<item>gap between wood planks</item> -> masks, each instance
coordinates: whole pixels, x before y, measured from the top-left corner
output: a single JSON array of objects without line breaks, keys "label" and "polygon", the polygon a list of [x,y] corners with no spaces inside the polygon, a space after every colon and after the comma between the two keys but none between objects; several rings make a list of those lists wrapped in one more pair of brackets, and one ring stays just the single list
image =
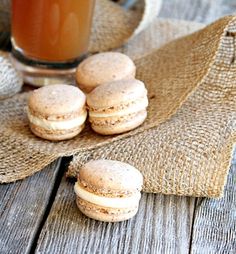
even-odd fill
[{"label": "gap between wood planks", "polygon": [[193,239],[194,223],[196,215],[196,213],[197,209],[196,209],[200,202],[201,205],[201,203],[204,198],[195,198],[194,203],[194,207],[193,212],[192,219],[191,223],[192,221],[190,232],[189,247],[189,254],[193,253],[192,252],[192,243]]},{"label": "gap between wood planks", "polygon": [[51,210],[53,204],[56,196],[63,177],[68,165],[72,158],[73,157],[62,157],[64,158],[60,158],[60,162],[59,168],[53,188],[49,198],[48,203],[45,210],[44,215],[43,215],[38,227],[38,228],[31,245],[29,249],[29,253],[34,253],[37,246],[37,243],[43,227]]}]

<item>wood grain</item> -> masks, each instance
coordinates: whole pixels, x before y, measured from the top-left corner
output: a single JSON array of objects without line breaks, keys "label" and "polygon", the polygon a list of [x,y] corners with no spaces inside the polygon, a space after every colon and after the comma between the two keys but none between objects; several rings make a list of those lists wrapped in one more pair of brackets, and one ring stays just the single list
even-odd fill
[{"label": "wood grain", "polygon": [[0,185],[0,254],[17,253],[30,253],[33,242],[48,205],[55,181],[57,177],[60,160],[57,160],[41,172],[36,174],[33,176],[28,178],[23,181],[19,181],[11,184],[4,185]]},{"label": "wood grain", "polygon": [[236,253],[236,153],[231,167],[226,186],[225,191],[224,197],[220,199],[199,199],[196,208],[191,247],[191,253],[195,254],[214,253]]},{"label": "wood grain", "polygon": [[234,0],[197,0],[193,1],[179,0],[170,0],[166,1],[163,1],[163,4],[161,12],[159,16],[168,18],[172,18],[188,20],[205,23],[210,23],[221,17],[225,15],[229,15],[235,13],[236,9],[236,5]]},{"label": "wood grain", "polygon": [[59,188],[55,201],[48,218],[44,226],[39,239],[36,253],[65,253],[82,253],[123,253],[121,254],[130,253],[188,253],[190,238],[190,234],[194,204],[194,198],[177,198],[174,196],[168,196],[148,194],[143,194],[142,197],[139,211],[136,217],[128,221],[117,223],[105,223],[93,220],[86,217],[77,209],[75,202],[75,195],[73,189],[73,185],[64,178]]}]

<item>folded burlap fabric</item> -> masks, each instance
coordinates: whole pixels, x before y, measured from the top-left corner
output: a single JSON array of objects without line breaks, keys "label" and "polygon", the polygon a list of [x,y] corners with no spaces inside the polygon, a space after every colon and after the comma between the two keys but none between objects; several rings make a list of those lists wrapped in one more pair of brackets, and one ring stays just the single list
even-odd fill
[{"label": "folded burlap fabric", "polygon": [[80,165],[91,159],[104,158],[115,159],[131,163],[142,171],[145,179],[144,192],[157,192],[168,194],[214,197],[222,196],[225,182],[231,159],[233,144],[236,140],[236,84],[235,43],[236,21],[234,17],[226,17],[198,32],[170,43],[158,50],[136,60],[138,68],[138,78],[145,81],[149,90],[150,104],[148,121],[139,129],[146,130],[133,136],[124,137],[120,140],[92,149],[80,152],[75,156],[69,168],[68,175],[75,176]]},{"label": "folded burlap fabric", "polygon": [[[23,110],[26,105],[28,94],[22,94],[6,100],[0,104],[0,141],[2,145],[0,149],[1,164],[0,169],[0,182],[8,182],[23,178],[43,168],[58,157],[78,153],[69,167],[68,176],[74,176],[77,172],[78,166],[89,160],[97,158],[109,158],[129,162],[141,170],[145,179],[144,192],[159,192],[167,194],[219,197],[222,193],[231,158],[233,143],[236,139],[236,82],[235,45],[236,19],[232,17],[226,17],[191,35],[175,40],[156,50],[154,46],[159,46],[164,43],[163,37],[160,43],[155,35],[163,36],[168,41],[172,38],[185,34],[191,30],[191,24],[184,22],[158,20],[147,30],[141,33],[120,50],[135,57],[138,73],[137,77],[145,82],[149,92],[150,105],[148,109],[149,113],[147,120],[142,126],[133,131],[120,135],[108,137],[103,137],[93,133],[88,126],[82,134],[70,141],[54,143],[39,139],[32,134],[29,129],[26,115]],[[145,45],[144,50],[140,50],[141,40]],[[203,25],[194,24],[193,30]]]},{"label": "folded burlap fabric", "polygon": [[124,42],[128,40],[139,33],[147,27],[155,18],[158,15],[162,5],[162,0],[136,0],[133,10],[125,10],[118,5],[108,0],[96,0],[95,11],[93,22],[90,44],[89,50],[90,52],[103,51],[119,47],[124,44]]}]

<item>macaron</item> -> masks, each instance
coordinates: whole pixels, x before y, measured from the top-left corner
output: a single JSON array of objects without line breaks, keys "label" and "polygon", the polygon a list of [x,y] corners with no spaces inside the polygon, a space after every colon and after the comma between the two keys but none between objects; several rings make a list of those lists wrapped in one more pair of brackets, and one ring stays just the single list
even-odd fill
[{"label": "macaron", "polygon": [[86,97],[82,91],[78,88],[70,85],[57,84],[59,85],[53,85],[42,87],[38,89],[33,91],[29,97],[28,104],[27,113],[31,130],[35,135],[44,139],[55,141],[59,141],[69,139],[74,137],[82,131],[87,115],[86,107],[85,105],[86,101]]},{"label": "macaron", "polygon": [[135,77],[136,69],[134,62],[126,55],[118,52],[107,52],[103,53],[99,53],[89,57],[80,63],[77,69],[76,74],[76,80],[78,85],[81,89],[87,93],[91,92],[94,88],[102,84],[113,81],[117,80],[126,79],[131,79]]},{"label": "macaron", "polygon": [[117,134],[129,131],[141,125],[145,120],[147,116],[147,108],[148,104],[147,91],[143,82],[135,79],[131,80],[126,80],[114,81],[100,86],[94,89],[91,93],[87,95],[87,105],[89,112],[89,120],[91,124],[92,129],[96,132],[103,135],[108,135]]},{"label": "macaron", "polygon": [[130,219],[137,213],[141,194],[140,192],[143,184],[143,178],[141,173],[134,167],[126,163],[112,160],[95,160],[87,163],[79,170],[78,178],[74,188],[76,195],[76,203],[81,212],[87,216],[96,220],[108,222],[116,222]]}]

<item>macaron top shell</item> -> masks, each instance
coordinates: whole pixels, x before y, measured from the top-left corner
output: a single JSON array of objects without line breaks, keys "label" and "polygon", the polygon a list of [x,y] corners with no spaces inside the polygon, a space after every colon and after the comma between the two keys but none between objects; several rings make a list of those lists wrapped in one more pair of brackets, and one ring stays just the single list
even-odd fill
[{"label": "macaron top shell", "polygon": [[46,117],[52,115],[59,115],[59,116],[76,112],[79,110],[83,110],[86,100],[84,93],[78,88],[71,85],[57,84],[59,85],[53,85],[42,87],[32,92],[29,98],[28,103],[29,110],[38,114]]},{"label": "macaron top shell", "polygon": [[101,84],[116,80],[118,80],[130,77],[135,76],[136,67],[133,62],[129,57],[124,54],[116,52],[104,52],[106,53],[101,53],[91,56],[86,59],[78,66],[76,75],[76,79],[78,83],[84,86],[88,86],[88,88],[93,88]]},{"label": "macaron top shell", "polygon": [[80,183],[84,187],[89,191],[93,191],[97,194],[108,196],[114,196],[131,195],[136,192],[141,190],[143,182],[143,177],[141,173],[134,167],[126,163],[118,161],[110,160],[95,160],[87,163],[81,168],[79,172],[78,179]]},{"label": "macaron top shell", "polygon": [[87,103],[89,107],[97,109],[111,107],[116,106],[122,104],[126,104],[141,98],[143,98],[147,96],[147,91],[143,82],[139,80],[133,79],[131,80],[121,80],[107,83],[97,87],[91,93],[87,95]]}]

